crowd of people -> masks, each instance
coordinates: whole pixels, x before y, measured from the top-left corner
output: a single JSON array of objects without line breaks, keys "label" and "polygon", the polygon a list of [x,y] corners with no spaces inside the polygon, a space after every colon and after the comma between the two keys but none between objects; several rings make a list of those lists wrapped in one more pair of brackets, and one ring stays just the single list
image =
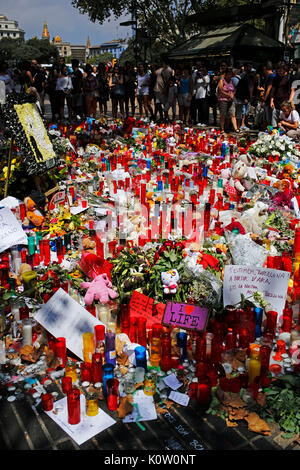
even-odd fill
[{"label": "crowd of people", "polygon": [[0,79],[5,82],[7,92],[27,90],[34,90],[38,95],[42,114],[45,114],[45,96],[49,98],[53,122],[73,121],[87,117],[107,116],[109,107],[114,119],[130,116],[154,122],[168,122],[178,120],[185,125],[212,126],[219,125],[221,132],[229,131],[238,132],[247,131],[249,127],[261,130],[271,126],[297,140],[300,139],[299,97],[300,85],[300,63],[289,65],[282,61],[276,64],[268,62],[255,68],[249,63],[236,67],[230,67],[224,60],[215,70],[203,61],[197,60],[193,65],[181,64],[171,65],[164,56],[161,60],[161,64],[140,63],[137,67],[127,61],[124,66],[99,63],[96,67],[89,64],[82,66],[75,58],[69,66],[66,62],[62,56],[57,63],[47,70],[35,60],[22,62],[15,70],[10,70],[7,63],[0,62]]}]

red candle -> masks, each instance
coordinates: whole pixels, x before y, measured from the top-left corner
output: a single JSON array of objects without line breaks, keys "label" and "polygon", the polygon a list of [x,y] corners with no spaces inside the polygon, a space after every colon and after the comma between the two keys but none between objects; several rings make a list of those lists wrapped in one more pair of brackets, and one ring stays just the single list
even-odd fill
[{"label": "red candle", "polygon": [[87,362],[83,362],[80,364],[81,378],[81,382],[89,382],[89,384],[92,380],[91,375],[91,363]]},{"label": "red candle", "polygon": [[72,391],[72,377],[68,376],[64,376],[66,377],[62,377],[62,390],[64,394],[67,394]]},{"label": "red candle", "polygon": [[266,313],[267,319],[266,328],[266,332],[271,334],[274,336],[276,332],[277,320],[277,316],[278,316],[277,312],[273,311],[270,311]]},{"label": "red candle", "polygon": [[104,355],[99,353],[95,353],[92,355],[91,374],[91,378],[93,383],[102,382],[102,369],[103,359]]},{"label": "red candle", "polygon": [[46,393],[48,394],[43,394],[41,398],[42,398],[42,407],[44,411],[51,411],[53,408],[53,395],[50,393]]},{"label": "red candle", "polygon": [[116,411],[119,405],[119,381],[115,378],[111,378],[113,379],[108,379],[106,383],[107,389],[107,403],[108,409],[111,411]]},{"label": "red candle", "polygon": [[79,423],[80,421],[80,391],[77,389],[73,389],[72,391],[67,394],[67,400],[68,420],[69,424],[74,425]]},{"label": "red candle", "polygon": [[62,337],[57,338],[57,339],[55,347],[55,351],[56,355],[59,360],[60,364],[60,366],[64,367],[67,358],[66,349],[66,339]]}]

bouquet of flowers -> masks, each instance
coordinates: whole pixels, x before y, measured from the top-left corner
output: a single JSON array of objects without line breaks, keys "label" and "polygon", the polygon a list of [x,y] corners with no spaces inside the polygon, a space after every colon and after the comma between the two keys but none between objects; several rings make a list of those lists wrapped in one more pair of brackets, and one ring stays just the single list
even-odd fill
[{"label": "bouquet of flowers", "polygon": [[258,138],[249,148],[249,153],[254,155],[258,157],[272,156],[276,157],[277,155],[279,158],[286,157],[290,158],[293,156],[300,157],[300,152],[295,143],[290,139],[286,136],[284,136],[277,134],[259,133]]}]

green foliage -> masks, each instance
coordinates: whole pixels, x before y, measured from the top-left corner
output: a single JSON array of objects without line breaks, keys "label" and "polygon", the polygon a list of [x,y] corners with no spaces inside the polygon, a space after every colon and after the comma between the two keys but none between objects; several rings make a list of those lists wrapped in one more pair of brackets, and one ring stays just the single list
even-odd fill
[{"label": "green foliage", "polygon": [[17,39],[7,38],[2,38],[0,41],[0,55],[11,64],[17,63],[23,60],[28,60],[35,59],[41,63],[50,63],[50,59],[57,60],[59,56],[58,49],[53,45],[46,39],[30,39],[26,41],[21,40]]},{"label": "green foliage", "polygon": [[266,391],[266,403],[260,414],[262,418],[270,422],[276,422],[283,433],[282,437],[286,438],[299,437],[300,423],[300,374],[295,375],[285,375],[276,379],[272,384],[271,388]]},{"label": "green foliage", "polygon": [[113,60],[114,56],[112,53],[106,52],[93,57],[88,58],[86,62],[93,65],[97,65],[100,63],[106,64],[108,62]]}]

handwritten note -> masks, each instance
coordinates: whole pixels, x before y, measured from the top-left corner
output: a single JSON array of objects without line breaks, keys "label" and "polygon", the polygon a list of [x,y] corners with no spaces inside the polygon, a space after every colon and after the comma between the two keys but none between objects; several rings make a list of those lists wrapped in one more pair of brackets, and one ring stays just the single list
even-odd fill
[{"label": "handwritten note", "polygon": [[201,307],[197,305],[189,304],[177,303],[169,302],[166,307],[163,317],[162,323],[165,325],[175,326],[184,329],[203,331],[206,325],[208,317],[209,312],[207,308]]},{"label": "handwritten note", "polygon": [[10,209],[6,208],[1,208],[0,211],[0,253],[8,249],[13,246],[18,245],[28,245],[28,239],[26,234],[22,228],[20,224]]},{"label": "handwritten note", "polygon": [[83,345],[82,334],[88,332],[94,332],[94,327],[102,323],[65,292],[61,287],[40,310],[35,314],[35,320],[45,328],[55,337],[66,337],[66,347],[80,358],[83,361]]},{"label": "handwritten note", "polygon": [[176,390],[180,388],[183,384],[178,380],[176,375],[174,374],[170,374],[163,378],[164,383],[170,388],[173,390]]},{"label": "handwritten note", "polygon": [[223,291],[223,298],[224,306],[229,305],[233,305],[241,301],[241,293],[246,297],[250,297],[254,292],[258,291],[263,294],[264,298],[278,314],[281,314],[285,305],[290,273],[285,271],[264,268],[260,268],[237,265],[225,265]]},{"label": "handwritten note", "polygon": [[137,317],[141,316],[147,319],[147,327],[151,328],[154,323],[160,323],[162,318],[161,312],[162,310],[161,304],[156,304],[159,305],[158,310],[154,304],[154,300],[146,295],[142,294],[137,291],[133,291],[133,293],[129,304],[130,308],[130,317]]},{"label": "handwritten note", "polygon": [[168,398],[173,401],[183,406],[187,406],[189,402],[189,396],[180,392],[172,391],[169,396]]}]

